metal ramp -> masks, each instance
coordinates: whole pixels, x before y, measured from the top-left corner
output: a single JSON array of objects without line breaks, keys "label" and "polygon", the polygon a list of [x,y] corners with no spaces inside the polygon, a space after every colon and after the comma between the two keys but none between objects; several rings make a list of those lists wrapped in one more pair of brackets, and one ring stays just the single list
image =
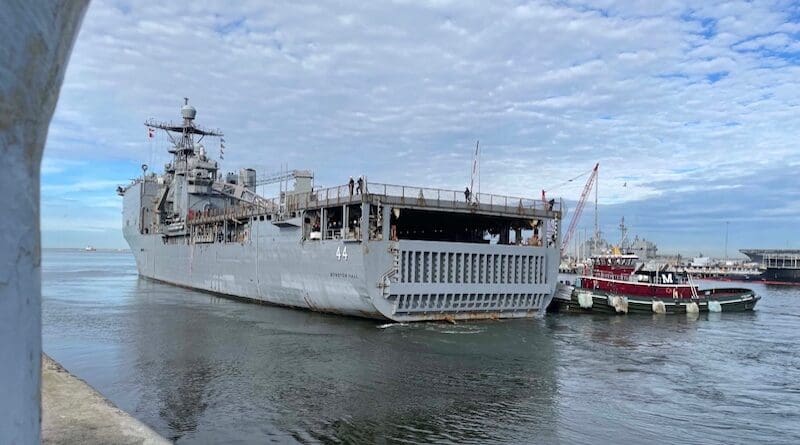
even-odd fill
[{"label": "metal ramp", "polygon": [[436,313],[444,317],[465,318],[486,318],[487,313],[501,317],[527,316],[532,312],[542,311],[552,296],[553,284],[548,277],[556,277],[549,269],[547,248],[522,246],[503,246],[462,243],[401,240],[395,253],[396,257],[385,298],[393,304],[394,316],[412,319],[418,317],[429,318]]}]

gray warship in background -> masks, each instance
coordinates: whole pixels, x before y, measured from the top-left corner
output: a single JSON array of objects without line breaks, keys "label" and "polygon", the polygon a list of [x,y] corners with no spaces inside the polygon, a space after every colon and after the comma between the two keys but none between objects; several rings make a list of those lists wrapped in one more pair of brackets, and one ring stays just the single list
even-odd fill
[{"label": "gray warship in background", "polygon": [[[257,181],[255,169],[247,169],[221,176],[217,162],[209,157],[199,140],[222,136],[221,132],[195,125],[196,110],[186,101],[181,110],[182,124],[147,121],[148,128],[164,130],[170,139],[172,159],[161,174],[143,172],[142,177],[116,190],[123,198],[123,233],[134,255],[140,276],[236,298],[325,312],[397,321],[447,320],[530,317],[544,312],[556,290],[559,261],[561,202],[508,197],[478,193],[467,197],[464,192],[374,183],[315,189],[311,171],[294,171]],[[257,194],[257,184],[292,181],[294,186],[271,200]]]}]

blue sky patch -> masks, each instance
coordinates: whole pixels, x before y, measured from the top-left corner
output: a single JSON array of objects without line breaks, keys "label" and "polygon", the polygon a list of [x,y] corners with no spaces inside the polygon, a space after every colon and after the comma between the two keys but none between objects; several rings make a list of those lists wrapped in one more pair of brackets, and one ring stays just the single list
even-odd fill
[{"label": "blue sky patch", "polygon": [[[158,172],[169,159],[165,135],[148,138],[143,122],[148,118],[177,121],[184,96],[198,109],[197,124],[223,129],[226,141],[222,172],[252,166],[262,175],[285,166],[315,170],[317,187],[342,184],[351,176],[365,175],[372,181],[462,190],[469,183],[475,140],[481,140],[481,191],[536,198],[544,186],[563,183],[600,162],[600,219],[604,231],[613,236],[623,215],[633,234],[657,241],[662,252],[721,254],[721,228],[730,222],[731,248],[800,246],[796,224],[800,217],[800,152],[796,148],[800,95],[796,82],[800,49],[797,5],[742,1],[620,3],[599,8],[591,2],[493,2],[477,4],[344,2],[333,5],[290,2],[226,4],[145,2],[92,2],[74,48],[49,134],[42,169],[42,240],[45,247],[125,247],[121,234],[121,202],[114,189],[140,174],[142,162]],[[579,197],[583,184],[579,179],[552,191],[572,203]],[[219,156],[218,142],[204,141],[210,155]],[[592,228],[591,210],[578,225],[580,230]]]}]

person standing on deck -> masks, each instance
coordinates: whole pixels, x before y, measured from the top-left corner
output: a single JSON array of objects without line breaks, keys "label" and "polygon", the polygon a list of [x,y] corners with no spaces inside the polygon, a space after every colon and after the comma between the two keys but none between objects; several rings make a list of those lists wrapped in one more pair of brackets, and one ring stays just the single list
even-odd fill
[{"label": "person standing on deck", "polygon": [[364,177],[360,176],[357,182],[357,192],[358,194],[362,194],[363,192],[363,187],[364,183],[363,178]]},{"label": "person standing on deck", "polygon": [[464,193],[466,202],[469,203],[471,199],[471,192],[468,186],[465,189]]},{"label": "person standing on deck", "polygon": [[354,186],[355,182],[352,176],[351,176],[348,183],[349,189],[349,195],[352,197],[354,190]]}]

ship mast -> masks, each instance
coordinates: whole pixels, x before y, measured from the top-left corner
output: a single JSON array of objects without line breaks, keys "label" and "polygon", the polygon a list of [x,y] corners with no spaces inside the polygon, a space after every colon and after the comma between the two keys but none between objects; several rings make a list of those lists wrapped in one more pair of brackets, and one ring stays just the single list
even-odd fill
[{"label": "ship mast", "polygon": [[[162,122],[151,119],[145,122],[145,125],[150,128],[160,129],[165,131],[173,145],[168,151],[174,155],[173,167],[177,170],[185,170],[185,160],[195,153],[195,142],[199,142],[206,136],[223,137],[222,131],[207,129],[199,126],[194,123],[196,115],[196,109],[188,103],[189,99],[185,96],[184,103],[181,109],[182,124],[175,124],[171,122]],[[197,141],[193,140],[195,135],[201,136]]]},{"label": "ship mast", "polygon": [[625,224],[624,216],[623,216],[620,223],[619,227],[621,234],[620,242],[619,246],[621,250],[624,249],[624,246],[627,239],[627,234],[628,232],[627,227]]}]

